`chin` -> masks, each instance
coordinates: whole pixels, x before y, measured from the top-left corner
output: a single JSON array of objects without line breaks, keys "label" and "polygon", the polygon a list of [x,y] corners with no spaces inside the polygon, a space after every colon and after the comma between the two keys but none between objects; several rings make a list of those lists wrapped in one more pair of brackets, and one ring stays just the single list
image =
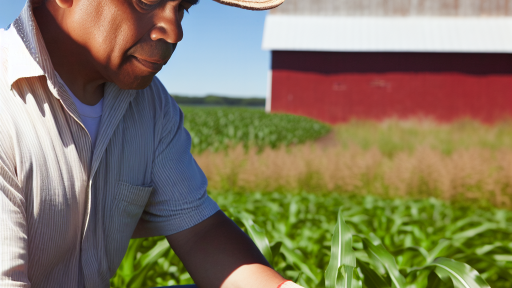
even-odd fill
[{"label": "chin", "polygon": [[156,75],[143,75],[145,76],[128,77],[124,77],[114,82],[118,87],[124,90],[142,90],[148,87],[152,82],[155,76]]},{"label": "chin", "polygon": [[110,71],[110,79],[120,88],[124,90],[141,90],[147,88],[152,82],[155,76],[159,71],[152,71],[146,68],[137,62],[130,58],[124,65]]}]

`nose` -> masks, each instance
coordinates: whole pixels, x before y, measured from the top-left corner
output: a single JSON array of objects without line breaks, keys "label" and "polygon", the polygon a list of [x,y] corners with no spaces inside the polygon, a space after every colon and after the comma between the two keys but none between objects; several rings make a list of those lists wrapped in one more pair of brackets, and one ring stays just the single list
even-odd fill
[{"label": "nose", "polygon": [[180,11],[177,4],[180,1],[167,1],[155,14],[155,25],[150,32],[150,36],[152,40],[156,41],[161,39],[166,41],[170,43],[176,43],[180,42],[183,38],[183,31],[181,23],[182,17],[184,15],[180,15]]}]

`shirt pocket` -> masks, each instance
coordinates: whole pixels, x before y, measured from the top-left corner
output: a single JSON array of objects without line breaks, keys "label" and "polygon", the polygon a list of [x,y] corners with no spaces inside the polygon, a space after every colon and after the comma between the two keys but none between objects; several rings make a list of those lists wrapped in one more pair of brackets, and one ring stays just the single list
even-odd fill
[{"label": "shirt pocket", "polygon": [[152,186],[136,186],[122,182],[118,182],[116,189],[116,202],[122,202],[129,206],[132,205],[140,207],[140,206],[145,207],[153,188]]},{"label": "shirt pocket", "polygon": [[105,233],[105,243],[109,260],[109,265],[111,276],[115,273],[125,254],[131,237],[142,214],[152,191],[154,187],[136,186],[122,182],[118,182],[116,186],[114,202],[110,211],[107,213],[108,217]]}]

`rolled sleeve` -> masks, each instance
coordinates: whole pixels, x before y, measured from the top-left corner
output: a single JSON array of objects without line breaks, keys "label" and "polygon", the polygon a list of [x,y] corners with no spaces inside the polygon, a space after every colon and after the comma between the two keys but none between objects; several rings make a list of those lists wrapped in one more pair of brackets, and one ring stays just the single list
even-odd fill
[{"label": "rolled sleeve", "polygon": [[163,136],[159,141],[153,166],[152,179],[154,189],[148,201],[144,211],[134,233],[133,238],[171,235],[196,225],[209,217],[219,210],[219,206],[208,195],[206,191],[208,182],[205,175],[194,159],[190,151],[191,145],[191,138],[188,132],[183,126],[184,115],[174,100],[170,99],[168,108],[163,119]]}]

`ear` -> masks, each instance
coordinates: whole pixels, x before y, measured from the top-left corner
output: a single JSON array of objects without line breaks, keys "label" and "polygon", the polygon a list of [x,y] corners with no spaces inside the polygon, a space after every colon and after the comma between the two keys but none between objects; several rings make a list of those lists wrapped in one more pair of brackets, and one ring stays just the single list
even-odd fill
[{"label": "ear", "polygon": [[75,0],[56,0],[57,5],[62,8],[71,8],[73,5],[73,1]]}]

